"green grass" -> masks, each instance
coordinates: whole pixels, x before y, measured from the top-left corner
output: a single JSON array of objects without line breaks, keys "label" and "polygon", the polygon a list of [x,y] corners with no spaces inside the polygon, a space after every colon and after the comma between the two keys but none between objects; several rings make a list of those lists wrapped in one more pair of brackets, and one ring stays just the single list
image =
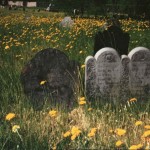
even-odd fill
[{"label": "green grass", "polygon": [[[96,32],[101,29],[101,27],[105,21],[105,18],[99,22],[93,19],[76,19],[74,27],[69,29],[59,27],[59,23],[62,19],[64,15],[61,13],[38,12],[29,10],[27,12],[19,11],[9,11],[4,9],[0,9],[0,84],[1,82],[0,91],[0,149],[6,150],[13,149],[13,150],[20,149],[33,149],[31,150],[51,149],[55,148],[60,149],[114,149],[116,141],[120,140],[125,143],[120,148],[128,149],[131,145],[142,144],[144,149],[149,143],[140,138],[146,130],[143,126],[150,125],[150,98],[146,100],[142,99],[138,99],[134,102],[121,103],[116,105],[106,102],[102,102],[97,99],[94,104],[87,101],[86,105],[80,106],[77,104],[69,111],[65,110],[60,106],[55,107],[49,104],[45,104],[44,108],[40,111],[35,111],[30,104],[28,98],[24,95],[20,80],[20,73],[25,64],[39,51],[45,48],[51,47],[59,49],[65,52],[67,56],[71,59],[77,60],[82,65],[84,62],[86,57],[93,54],[93,48],[94,42],[93,38]],[[131,40],[130,39],[129,51],[138,46],[150,47],[150,31],[147,21],[137,21],[132,19],[130,20],[122,20],[123,29],[129,31]],[[74,125],[82,131],[75,140],[71,140],[71,136],[63,137],[64,132],[71,130]],[[80,75],[80,83],[78,89],[78,93],[76,101],[78,104],[78,98],[84,96],[84,69],[81,69]],[[115,133],[115,132],[118,127],[125,130],[127,134],[120,136]],[[5,119],[6,115],[11,112],[17,114],[12,120],[8,121]],[[91,128],[97,128],[96,132],[94,137],[88,137]],[[56,117],[51,118],[48,111],[56,109],[57,113]],[[16,133],[12,132],[12,127],[19,124],[20,128]],[[135,121],[142,121],[141,125],[135,127]],[[92,107],[92,111],[88,109]],[[113,129],[113,133],[109,131]]]}]

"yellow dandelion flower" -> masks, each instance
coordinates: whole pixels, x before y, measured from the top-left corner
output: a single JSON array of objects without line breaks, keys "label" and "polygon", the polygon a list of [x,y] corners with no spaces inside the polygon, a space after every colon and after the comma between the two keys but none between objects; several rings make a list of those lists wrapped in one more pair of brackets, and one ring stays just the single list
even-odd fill
[{"label": "yellow dandelion flower", "polygon": [[81,97],[79,100],[79,105],[82,105],[86,104],[85,97]]},{"label": "yellow dandelion flower", "polygon": [[98,128],[93,128],[92,127],[91,132],[95,133],[97,129]]},{"label": "yellow dandelion flower", "polygon": [[62,135],[64,136],[62,137],[66,137],[65,138],[71,135],[71,133],[72,132],[68,131]]},{"label": "yellow dandelion flower", "polygon": [[52,150],[56,150],[57,148],[57,146],[55,144],[52,149]]},{"label": "yellow dandelion flower", "polygon": [[144,146],[142,144],[138,144],[137,147],[137,149],[140,149]]},{"label": "yellow dandelion flower", "polygon": [[150,144],[148,144],[147,146],[146,144],[145,150],[150,150]]},{"label": "yellow dandelion flower", "polygon": [[82,97],[78,100],[82,101],[85,101],[85,97]]},{"label": "yellow dandelion flower", "polygon": [[85,65],[81,65],[81,68],[84,69],[85,67]]},{"label": "yellow dandelion flower", "polygon": [[144,146],[141,144],[137,144],[139,145],[133,145],[128,149],[131,150],[137,150],[142,148]]},{"label": "yellow dandelion flower", "polygon": [[88,137],[92,137],[95,136],[95,133],[90,132],[89,134],[88,132]]},{"label": "yellow dandelion flower", "polygon": [[115,133],[120,136],[124,135],[126,132],[126,130],[118,128],[115,130]]},{"label": "yellow dandelion flower", "polygon": [[117,146],[115,147],[119,147],[124,143],[122,141],[118,140],[115,145]]},{"label": "yellow dandelion flower", "polygon": [[35,51],[37,49],[33,47],[32,50],[33,51]]},{"label": "yellow dandelion flower", "polygon": [[73,126],[71,130],[71,134],[73,135],[77,133],[81,132],[78,127]]},{"label": "yellow dandelion flower", "polygon": [[137,101],[137,99],[136,98],[132,98],[128,101],[131,102]]},{"label": "yellow dandelion flower", "polygon": [[71,49],[74,47],[71,45],[70,48]]},{"label": "yellow dandelion flower", "polygon": [[145,125],[144,128],[146,129],[150,129],[150,125]]},{"label": "yellow dandelion flower", "polygon": [[43,81],[42,82],[41,80],[40,85],[44,85],[47,81],[45,80]]},{"label": "yellow dandelion flower", "polygon": [[12,128],[12,132],[16,133],[18,130],[19,128],[20,130],[20,126],[18,125],[14,125]]},{"label": "yellow dandelion flower", "polygon": [[13,113],[10,113],[6,115],[5,120],[8,120],[9,121],[16,117],[17,116]]},{"label": "yellow dandelion flower", "polygon": [[115,131],[111,129],[110,128],[109,132],[112,133]]},{"label": "yellow dandelion flower", "polygon": [[135,126],[138,126],[143,124],[143,122],[141,121],[136,121]]},{"label": "yellow dandelion flower", "polygon": [[7,44],[7,46],[5,46],[5,50],[9,49],[10,48]]},{"label": "yellow dandelion flower", "polygon": [[138,149],[137,145],[134,145],[130,146],[129,150],[137,150]]},{"label": "yellow dandelion flower", "polygon": [[71,140],[73,140],[78,136],[75,134],[71,136]]},{"label": "yellow dandelion flower", "polygon": [[90,133],[88,133],[88,137],[92,137],[95,136],[95,135],[97,128],[92,128],[90,131]]},{"label": "yellow dandelion flower", "polygon": [[71,140],[73,140],[78,136],[79,136],[81,132],[82,131],[78,129],[80,128],[73,126],[71,130],[71,135],[72,133]]},{"label": "yellow dandelion flower", "polygon": [[56,117],[57,115],[57,111],[53,110],[51,111],[49,111],[50,118],[51,117]]},{"label": "yellow dandelion flower", "polygon": [[88,111],[91,111],[92,109],[93,108],[88,108]]},{"label": "yellow dandelion flower", "polygon": [[81,101],[80,100],[79,105],[83,105],[86,104],[86,101]]},{"label": "yellow dandelion flower", "polygon": [[147,130],[147,132],[146,130],[142,136],[142,138],[146,138],[146,137],[150,136],[150,130]]},{"label": "yellow dandelion flower", "polygon": [[84,52],[82,50],[78,52],[81,54]]}]

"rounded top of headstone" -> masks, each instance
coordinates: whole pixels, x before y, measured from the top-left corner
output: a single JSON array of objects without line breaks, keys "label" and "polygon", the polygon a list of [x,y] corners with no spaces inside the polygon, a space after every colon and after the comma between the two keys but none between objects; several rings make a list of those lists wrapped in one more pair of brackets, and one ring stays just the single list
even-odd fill
[{"label": "rounded top of headstone", "polygon": [[126,59],[130,58],[126,55],[122,55],[121,58],[123,59],[128,58]]},{"label": "rounded top of headstone", "polygon": [[64,20],[71,20],[71,17],[70,16],[66,16],[65,18],[64,16]]},{"label": "rounded top of headstone", "polygon": [[121,60],[122,64],[126,64],[130,62],[130,60],[128,56],[126,55],[121,55]]},{"label": "rounded top of headstone", "polygon": [[85,63],[90,60],[96,59],[92,56],[88,56],[85,60]]},{"label": "rounded top of headstone", "polygon": [[65,53],[59,50],[51,48],[49,48],[38,52],[31,61],[37,62],[39,65],[46,64],[50,67],[51,66],[53,68],[57,66],[57,65],[62,66],[66,66],[67,63],[69,63],[69,59]]},{"label": "rounded top of headstone", "polygon": [[[116,50],[110,47],[106,47],[101,49],[95,54],[94,58],[97,60],[99,56],[103,54],[104,53],[111,53],[117,55],[119,59],[119,56]],[[107,55],[107,58],[108,60],[112,58],[111,57],[110,55]]]},{"label": "rounded top of headstone", "polygon": [[60,26],[67,27],[72,27],[74,22],[71,18],[70,16],[65,16],[67,17],[63,17],[65,18],[60,22]]},{"label": "rounded top of headstone", "polygon": [[150,50],[144,47],[137,47],[133,49],[133,51],[132,49],[128,55],[128,57],[132,60],[139,60],[137,61],[144,60],[150,60]]}]

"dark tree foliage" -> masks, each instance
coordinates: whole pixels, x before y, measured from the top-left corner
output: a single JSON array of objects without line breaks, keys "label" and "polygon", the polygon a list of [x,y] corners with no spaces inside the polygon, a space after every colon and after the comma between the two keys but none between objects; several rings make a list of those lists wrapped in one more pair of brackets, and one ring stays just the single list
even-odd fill
[{"label": "dark tree foliage", "polygon": [[[138,17],[142,18],[150,19],[150,0],[17,0],[19,1],[23,1],[25,6],[27,1],[35,1],[39,4],[36,5],[39,7],[48,7],[50,3],[52,3],[55,9],[61,11],[63,11],[67,13],[73,13],[73,9],[77,9],[80,11],[80,15],[81,15],[85,14],[98,16],[99,15],[106,15],[111,12],[111,13],[115,14],[117,13],[128,14],[130,18],[131,17]],[[2,4],[2,1],[6,4],[8,3],[8,0],[4,0],[0,0],[0,4]]]},{"label": "dark tree foliage", "polygon": [[8,4],[8,0],[0,0],[0,5],[5,6]]},{"label": "dark tree foliage", "polygon": [[[117,13],[125,13],[132,17],[141,16],[148,18],[150,17],[150,0],[129,0],[131,1],[123,0],[53,0],[57,8],[62,11],[69,12],[73,11],[73,9],[78,9],[82,15],[85,13],[91,15],[91,14],[95,15],[95,16],[104,14],[105,16],[108,12]],[[43,1],[44,3],[44,0]]]}]

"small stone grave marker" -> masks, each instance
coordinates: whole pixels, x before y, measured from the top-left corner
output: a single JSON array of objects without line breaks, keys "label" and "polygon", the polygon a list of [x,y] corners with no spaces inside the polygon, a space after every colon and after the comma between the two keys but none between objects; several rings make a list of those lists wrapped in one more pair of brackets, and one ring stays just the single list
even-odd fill
[{"label": "small stone grave marker", "polygon": [[65,27],[69,27],[69,28],[73,26],[74,21],[72,20],[70,16],[65,17],[60,23],[60,26]]}]

